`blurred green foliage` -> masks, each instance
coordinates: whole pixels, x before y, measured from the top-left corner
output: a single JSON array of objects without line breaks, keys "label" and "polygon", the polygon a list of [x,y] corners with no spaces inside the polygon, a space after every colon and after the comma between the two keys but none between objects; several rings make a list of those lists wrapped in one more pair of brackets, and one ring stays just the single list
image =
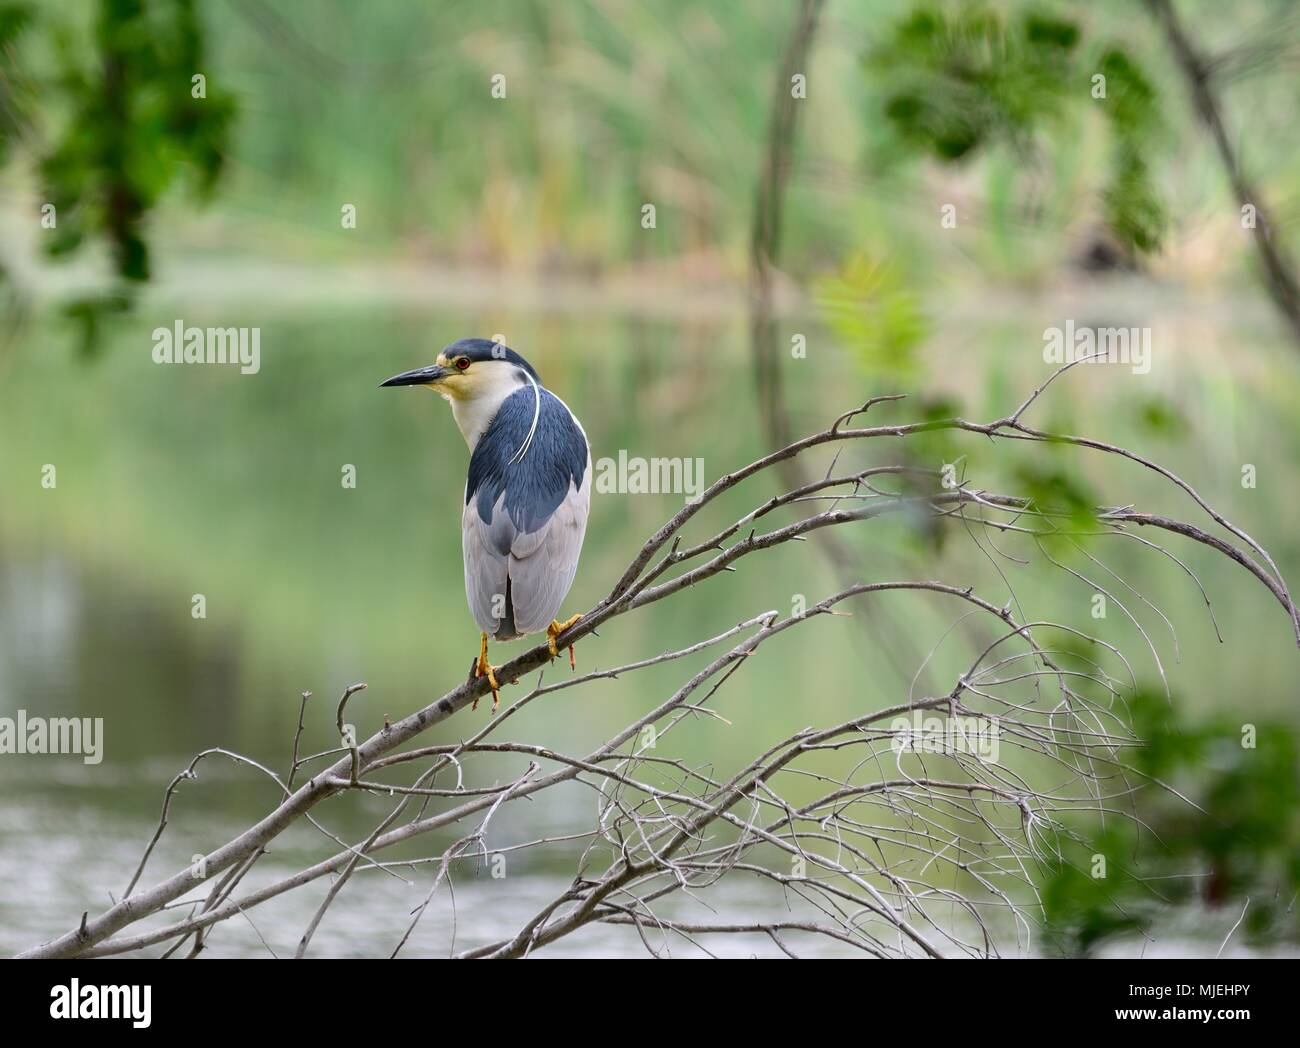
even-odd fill
[{"label": "blurred green foliage", "polygon": [[1023,463],[1016,468],[1017,491],[1030,500],[1032,510],[1044,514],[1042,522],[1025,521],[1021,522],[1045,532],[1040,540],[1047,551],[1058,560],[1070,556],[1086,540],[1084,536],[1098,530],[1097,510],[1099,499],[1076,470],[1072,470],[1061,464]]},{"label": "blurred green foliage", "polygon": [[[0,165],[6,161],[12,142],[18,135],[21,129],[20,114],[26,106],[30,105],[30,98],[21,92],[21,86],[7,76],[0,76]],[[31,20],[32,14],[31,8],[26,3],[0,2],[0,55],[11,53]]]},{"label": "blurred green foliage", "polygon": [[920,368],[916,353],[929,331],[918,295],[910,289],[895,268],[858,254],[849,258],[839,272],[825,276],[815,282],[813,292],[821,317],[828,327],[857,358],[864,371],[875,377],[892,377],[902,382],[915,381],[919,376]]},{"label": "blurred green foliage", "polygon": [[1027,141],[1041,121],[1056,117],[1067,98],[1068,85],[1062,69],[1078,43],[1079,29],[1064,21],[1029,14],[1013,27],[981,4],[970,4],[951,13],[938,6],[924,5],[902,19],[884,43],[870,54],[871,69],[904,82],[886,101],[885,114],[905,137],[945,160],[957,160],[998,137]]},{"label": "blurred green foliage", "polygon": [[[227,76],[253,99],[275,98],[275,106],[252,104],[241,117],[239,193],[262,228],[333,231],[344,200],[358,208],[357,245],[405,241],[411,251],[493,265],[522,265],[550,272],[589,273],[614,263],[731,250],[743,258],[774,73],[793,17],[787,5],[700,4],[698,0],[616,3],[601,0],[415,4],[385,0],[360,5],[334,0],[238,0],[210,11],[218,59]],[[287,184],[296,192],[273,212],[258,204]],[[640,208],[649,201],[659,209],[654,231],[640,227]],[[813,215],[818,233],[835,225],[834,215]],[[796,203],[790,226],[803,223],[807,211]]]},{"label": "blurred green foliage", "polygon": [[149,277],[149,254],[142,226],[164,191],[188,168],[201,191],[210,193],[220,175],[234,104],[229,93],[192,81],[205,73],[203,39],[193,0],[170,0],[165,4],[134,0],[101,0],[91,53],[85,53],[57,23],[49,27],[61,58],[60,92],[68,117],[41,155],[40,168],[44,187],[62,216],[48,247],[55,256],[74,251],[90,237],[103,236],[111,246],[117,273],[127,281],[142,281]]},{"label": "blurred green foliage", "polygon": [[[1225,714],[1199,724],[1188,723],[1161,689],[1141,690],[1130,703],[1135,733],[1144,745],[1131,752],[1135,784],[1147,784],[1133,796],[1130,822],[1115,816],[1080,829],[1076,838],[1062,842],[1060,861],[1048,865],[1040,887],[1050,944],[1055,951],[1071,955],[1088,955],[1116,934],[1150,931],[1177,906],[1192,904],[1229,911],[1228,926],[1244,908],[1245,916],[1238,934],[1253,946],[1294,938],[1300,929],[1294,904],[1300,889],[1300,758],[1293,729],[1280,723],[1241,724]],[[1170,784],[1195,804],[1194,808],[1155,784]],[[1105,856],[1105,876],[1094,876],[1094,856]]]},{"label": "blurred green foliage", "polygon": [[20,65],[13,45],[21,34],[40,37],[54,59],[43,75],[47,87],[39,93],[29,90],[0,108],[0,161],[4,161],[6,139],[24,132],[38,169],[43,201],[54,205],[56,219],[44,246],[53,257],[66,257],[99,240],[110,249],[117,286],[75,299],[64,309],[79,325],[84,350],[96,347],[104,319],[129,307],[133,286],[148,279],[151,270],[146,223],[167,189],[188,174],[201,195],[210,195],[222,171],[235,107],[231,93],[206,83],[204,32],[193,0],[100,0],[89,38],[78,32],[79,23],[51,9],[9,4],[0,7],[0,48],[7,62],[0,84],[26,84],[33,73]]},{"label": "blurred green foliage", "polygon": [[1184,440],[1193,432],[1192,427],[1185,415],[1177,404],[1166,398],[1156,397],[1147,397],[1137,405],[1138,419],[1145,431],[1153,436],[1158,436],[1171,440]]},{"label": "blurred green foliage", "polygon": [[[215,220],[198,222],[183,200],[159,198],[153,256],[173,248],[359,263],[375,258],[460,263],[586,276],[627,264],[689,268],[691,281],[741,277],[776,71],[793,22],[789,6],[670,0],[410,4],[402,0],[238,0],[194,7],[171,0],[138,0],[133,4],[0,0],[0,10],[28,10],[29,26],[12,56],[40,87],[38,131],[61,135],[79,106],[61,83],[68,62],[94,82],[104,15],[147,26],[123,51],[132,55],[151,40],[150,81],[162,83],[174,68],[184,75],[173,103],[212,116],[208,132],[187,130],[200,186],[217,157],[229,153]],[[1151,23],[1110,0],[1083,8],[1057,0],[992,4],[885,1],[837,8],[816,39],[792,157],[781,266],[800,280],[839,270],[857,253],[888,264],[899,289],[917,297],[979,277],[1007,275],[1025,284],[1045,283],[1078,254],[1079,220],[1113,226],[1115,244],[1151,251],[1163,230],[1161,192],[1217,207],[1225,186],[1202,129],[1172,102],[1183,88],[1157,56],[1163,43]],[[1253,166],[1284,178],[1295,157],[1289,142],[1242,123]],[[937,187],[962,201],[960,234],[938,238],[926,198],[937,180],[916,162],[940,159]],[[1239,35],[1202,2],[1195,23],[1207,47],[1225,48]],[[206,110],[189,104],[191,63],[209,75]],[[1279,82],[1246,115],[1276,111],[1289,97]],[[129,262],[138,255],[127,208],[120,245]],[[339,238],[339,207],[356,206],[357,228]],[[659,208],[655,230],[640,228],[640,208],[649,201]],[[1090,77],[1107,76],[1107,98],[1092,99]],[[238,122],[217,120],[230,99],[238,99]],[[1241,22],[1269,10],[1267,0],[1252,0]],[[131,190],[148,202],[152,173]],[[184,26],[197,10],[204,30],[191,35]],[[505,77],[506,98],[491,93],[497,75]],[[219,132],[229,149],[208,147]]]},{"label": "blurred green foliage", "polygon": [[[896,22],[883,41],[868,53],[867,70],[891,85],[882,112],[898,133],[899,145],[948,163],[966,160],[977,153],[1006,144],[1027,162],[1043,147],[1044,133],[1065,126],[1068,119],[1086,107],[1099,107],[1108,119],[1114,146],[1111,169],[1103,195],[1105,219],[1113,233],[1130,251],[1149,252],[1158,248],[1165,217],[1144,157],[1162,128],[1155,89],[1124,49],[1108,44],[1087,46],[1079,23],[1034,6],[1009,14],[973,0],[955,5],[921,4]],[[1092,78],[1098,74],[1105,78],[1102,86]],[[1104,98],[1093,94],[1104,86]]]}]

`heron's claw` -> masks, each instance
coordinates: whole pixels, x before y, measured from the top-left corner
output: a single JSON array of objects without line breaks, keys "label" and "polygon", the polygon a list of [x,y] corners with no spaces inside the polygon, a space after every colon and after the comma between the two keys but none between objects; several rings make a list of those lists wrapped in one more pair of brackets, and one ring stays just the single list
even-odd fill
[{"label": "heron's claw", "polygon": [[[499,685],[494,673],[495,668],[487,660],[487,635],[484,631],[481,635],[481,647],[479,657],[475,669],[475,678],[487,676],[493,697],[492,712],[495,713],[499,705]],[[477,709],[478,700],[476,698],[471,709]]]},{"label": "heron's claw", "polygon": [[[556,638],[574,625],[582,618],[582,614],[576,614],[562,623],[555,619],[547,629],[549,651],[553,659],[559,655]],[[576,663],[573,644],[568,645],[571,670],[576,670]]]}]

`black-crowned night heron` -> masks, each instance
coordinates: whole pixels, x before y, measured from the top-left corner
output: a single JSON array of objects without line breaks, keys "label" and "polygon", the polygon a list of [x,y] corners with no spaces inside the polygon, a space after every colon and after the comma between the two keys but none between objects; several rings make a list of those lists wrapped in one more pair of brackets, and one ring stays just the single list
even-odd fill
[{"label": "black-crowned night heron", "polygon": [[581,618],[578,614],[561,623],[556,617],[575,577],[589,512],[592,464],[584,430],[566,404],[543,386],[534,368],[514,350],[486,339],[462,339],[444,348],[433,365],[398,374],[382,383],[383,387],[417,385],[434,390],[450,403],[453,416],[471,451],[462,518],[464,572],[468,605],[482,633],[476,675],[488,677],[497,709],[499,685],[486,653],[489,634],[501,642],[545,630],[552,656],[558,655],[557,638]]}]

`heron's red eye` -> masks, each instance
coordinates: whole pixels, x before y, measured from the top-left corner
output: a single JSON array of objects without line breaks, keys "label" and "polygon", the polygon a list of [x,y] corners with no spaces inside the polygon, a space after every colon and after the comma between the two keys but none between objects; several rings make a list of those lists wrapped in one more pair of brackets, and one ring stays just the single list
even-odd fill
[{"label": "heron's red eye", "polygon": [[469,358],[462,356],[455,361],[455,365],[457,369],[463,372],[469,368],[471,362]]}]

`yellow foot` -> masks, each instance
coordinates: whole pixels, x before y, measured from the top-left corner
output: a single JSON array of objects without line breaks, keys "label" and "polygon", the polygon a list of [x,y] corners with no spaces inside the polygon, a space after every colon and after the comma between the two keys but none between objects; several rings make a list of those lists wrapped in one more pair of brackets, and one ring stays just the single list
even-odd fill
[{"label": "yellow foot", "polygon": [[[553,658],[558,656],[557,637],[574,625],[582,618],[582,614],[576,614],[562,623],[555,619],[547,629],[549,651]],[[576,670],[576,663],[574,653],[574,647],[572,644],[568,646],[571,670]]]},{"label": "yellow foot", "polygon": [[[475,669],[475,677],[487,676],[493,697],[492,712],[495,713],[499,705],[499,685],[494,674],[494,668],[487,660],[487,645],[488,635],[482,631],[480,654]],[[477,709],[478,700],[476,699],[472,706],[473,711]]]}]

